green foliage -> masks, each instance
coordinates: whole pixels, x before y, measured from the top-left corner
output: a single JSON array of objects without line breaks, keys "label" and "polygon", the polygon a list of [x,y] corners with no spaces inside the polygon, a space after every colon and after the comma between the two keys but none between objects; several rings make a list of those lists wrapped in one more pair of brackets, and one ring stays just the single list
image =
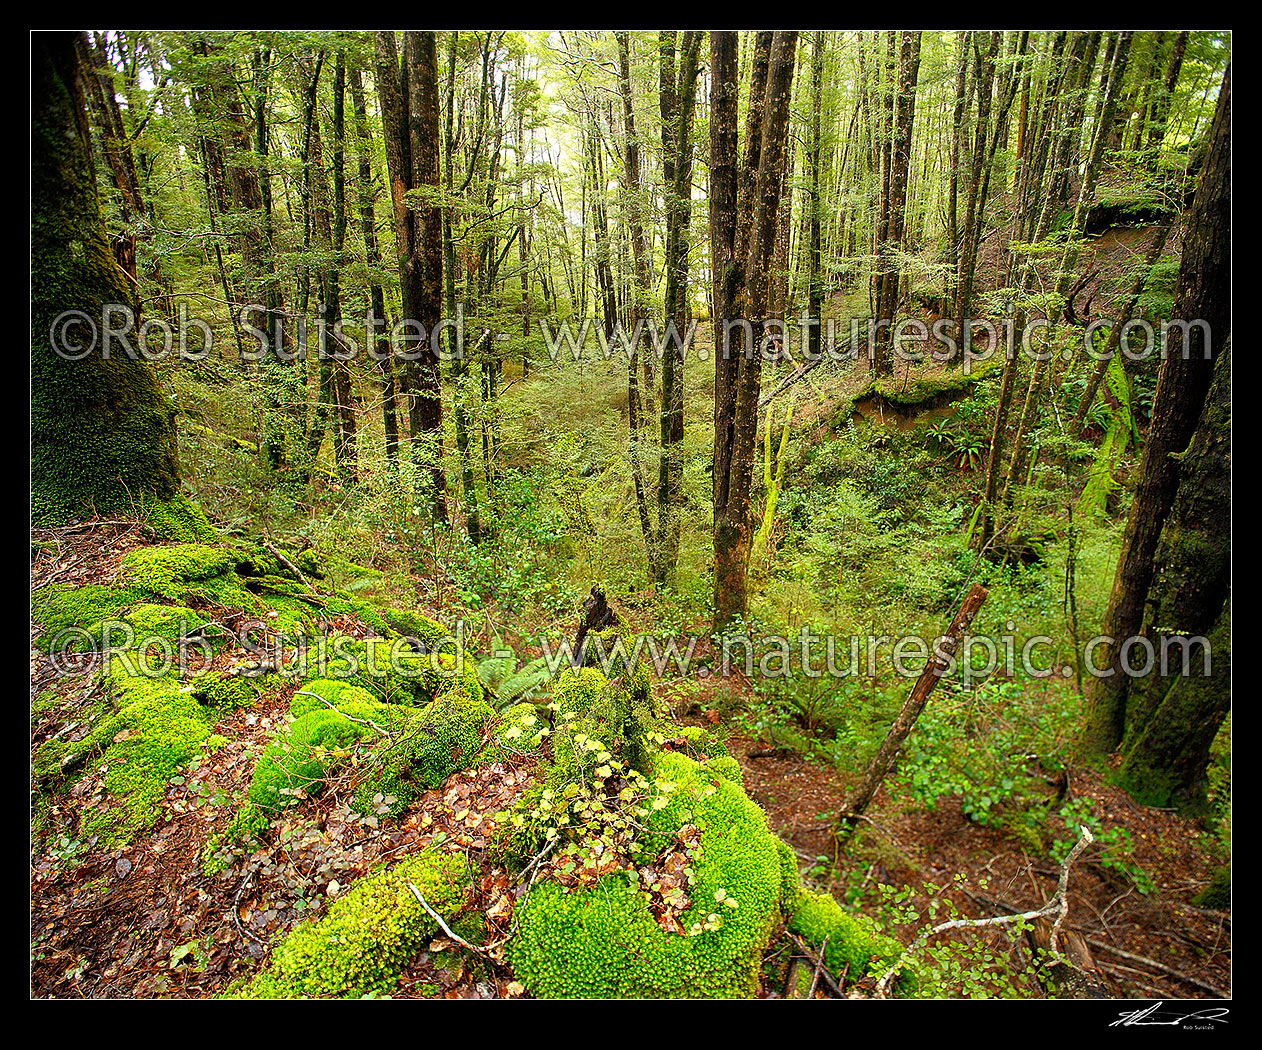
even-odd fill
[{"label": "green foliage", "polygon": [[503,708],[540,696],[551,675],[544,657],[534,659],[519,667],[518,656],[511,655],[488,657],[477,664],[478,676],[487,692],[494,696],[498,707]]},{"label": "green foliage", "polygon": [[1131,385],[1124,369],[1121,355],[1115,355],[1109,363],[1105,378],[1105,387],[1111,398],[1104,403],[1103,413],[1106,420],[1105,433],[1077,505],[1085,513],[1100,519],[1105,514],[1109,497],[1119,486],[1113,474],[1118,462],[1130,446],[1138,446],[1139,438],[1131,406]]}]

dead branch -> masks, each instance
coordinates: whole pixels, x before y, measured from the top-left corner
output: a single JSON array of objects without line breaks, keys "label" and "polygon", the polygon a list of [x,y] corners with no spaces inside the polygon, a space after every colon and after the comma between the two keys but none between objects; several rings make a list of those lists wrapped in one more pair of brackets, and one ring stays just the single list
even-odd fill
[{"label": "dead branch", "polygon": [[903,744],[924,708],[931,692],[953,662],[954,654],[973,619],[987,597],[988,589],[974,582],[951,623],[934,649],[932,657],[926,665],[855,792],[845,802],[838,817],[838,836],[845,837],[853,830],[854,824],[870,803],[878,788],[892,769]]},{"label": "dead branch", "polygon": [[1230,998],[1229,994],[1216,987],[1185,974],[1156,960],[1140,955],[1127,952],[1097,939],[1088,937],[1086,942],[1093,947],[1110,953],[1175,979],[1205,992],[1217,998]]},{"label": "dead branch", "polygon": [[1062,863],[1056,893],[1044,906],[1038,909],[1014,914],[977,919],[954,919],[946,921],[920,933],[876,984],[876,998],[885,998],[890,983],[909,958],[935,935],[953,929],[1003,925],[1020,921],[1029,922],[1053,914],[1057,915],[1050,943],[1052,952],[1056,953],[1056,935],[1069,909],[1069,903],[1067,895],[1069,872],[1078,855],[1094,840],[1090,830],[1084,826],[1080,828],[1080,837]]}]

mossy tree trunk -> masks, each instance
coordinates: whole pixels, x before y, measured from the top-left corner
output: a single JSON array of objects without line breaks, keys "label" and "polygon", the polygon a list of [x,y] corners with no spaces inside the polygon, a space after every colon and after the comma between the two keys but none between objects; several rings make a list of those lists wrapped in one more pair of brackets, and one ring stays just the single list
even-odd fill
[{"label": "mossy tree trunk", "polygon": [[673,93],[671,120],[674,136],[666,164],[672,180],[666,192],[665,294],[663,312],[666,323],[674,323],[682,341],[677,350],[665,346],[661,364],[660,449],[658,492],[658,528],[659,548],[654,566],[657,583],[665,585],[674,574],[680,545],[684,423],[683,371],[686,357],[682,339],[688,323],[688,265],[692,175],[692,131],[699,64],[701,33],[690,31],[683,34],[678,63],[678,80]]},{"label": "mossy tree trunk", "polygon": [[392,472],[397,472],[399,439],[393,362],[384,301],[384,293],[379,273],[381,262],[374,210],[374,184],[371,156],[372,151],[371,136],[360,69],[357,61],[352,61],[347,72],[355,123],[358,167],[358,195],[365,259],[370,275],[369,293],[372,315],[380,326],[373,339],[372,355],[381,373],[380,379],[386,458]]},{"label": "mossy tree trunk", "polygon": [[[101,336],[105,307],[114,304],[135,311],[135,290],[115,260],[100,211],[86,115],[77,73],[76,36],[71,33],[38,33],[32,39],[32,118],[31,451],[32,521],[43,526],[140,504],[148,498],[168,499],[178,489],[179,475],[173,411],[161,394],[148,363],[113,346],[106,360]],[[69,360],[54,350],[54,339],[63,349],[76,344],[88,350],[77,360]],[[66,311],[79,311],[77,324],[65,324]]]},{"label": "mossy tree trunk", "polygon": [[[877,320],[893,323],[897,312],[901,274],[897,258],[903,249],[906,220],[908,180],[911,156],[916,91],[920,62],[921,32],[903,31],[901,37],[893,126],[890,144],[890,169],[887,194],[887,219],[884,238],[878,246],[878,274],[875,300]],[[890,374],[894,365],[891,348],[891,328],[885,328],[878,333],[876,366],[879,373]]]},{"label": "mossy tree trunk", "polygon": [[[394,215],[404,323],[408,322],[403,353],[407,364],[402,377],[409,427],[409,439],[414,465],[427,467],[432,486],[432,505],[435,519],[447,520],[446,480],[442,462],[442,413],[438,355],[430,340],[442,310],[442,211],[437,203],[415,206],[405,194],[422,188],[432,194],[439,188],[439,131],[436,40],[433,32],[406,33],[401,64],[393,31],[375,33],[375,79],[381,108]],[[416,323],[424,330],[424,340],[418,334]]]},{"label": "mossy tree trunk", "polygon": [[[1197,805],[1202,799],[1210,748],[1230,706],[1231,359],[1229,343],[1216,360],[1213,380],[1194,438],[1178,464],[1179,488],[1156,550],[1153,580],[1147,595],[1144,635],[1152,644],[1159,663],[1151,674],[1132,683],[1126,711],[1126,734],[1120,780],[1138,798],[1153,805]],[[1186,640],[1208,637],[1209,665],[1207,674],[1200,645]],[[1169,654],[1166,668],[1160,666],[1161,653]],[[1187,668],[1179,656],[1187,645]]]},{"label": "mossy tree trunk", "polygon": [[1178,319],[1203,321],[1205,326],[1191,325],[1185,334],[1172,327],[1159,374],[1150,429],[1102,632],[1115,640],[1106,647],[1103,662],[1113,674],[1093,680],[1079,752],[1090,757],[1110,753],[1123,741],[1132,680],[1123,673],[1121,651],[1126,641],[1139,633],[1154,572],[1154,556],[1179,485],[1179,457],[1186,451],[1200,420],[1213,369],[1213,353],[1218,352],[1230,333],[1230,298],[1231,70],[1228,66],[1221,88],[1212,133],[1212,144],[1192,205],[1172,316]]}]

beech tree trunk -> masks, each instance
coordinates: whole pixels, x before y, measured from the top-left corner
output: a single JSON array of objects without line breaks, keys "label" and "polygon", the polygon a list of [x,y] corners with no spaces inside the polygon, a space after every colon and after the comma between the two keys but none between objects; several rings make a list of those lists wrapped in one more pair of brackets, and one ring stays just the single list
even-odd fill
[{"label": "beech tree trunk", "polygon": [[[173,414],[146,361],[114,353],[104,360],[99,340],[91,338],[87,323],[57,322],[66,310],[91,319],[99,332],[107,304],[136,309],[135,289],[115,260],[101,215],[76,54],[76,33],[48,32],[32,36],[31,243],[31,460],[32,524],[46,527],[130,506],[148,499],[169,499],[179,488],[179,471]],[[55,352],[54,341],[78,359],[68,359]]]},{"label": "beech tree trunk", "polygon": [[[1192,442],[1178,462],[1179,488],[1159,540],[1145,606],[1144,637],[1150,641],[1158,657],[1168,653],[1167,665],[1132,681],[1126,709],[1126,731],[1119,780],[1136,798],[1151,805],[1195,807],[1203,801],[1210,747],[1230,707],[1231,457],[1231,358],[1229,342],[1217,356],[1212,383]],[[1190,644],[1186,669],[1182,664],[1183,639],[1208,638],[1210,670],[1206,675],[1200,645]]]},{"label": "beech tree trunk", "polygon": [[439,203],[411,204],[405,196],[410,190],[437,190],[439,186],[439,129],[436,42],[434,33],[411,31],[405,34],[403,61],[400,66],[393,32],[376,32],[376,80],[382,108],[395,219],[404,320],[408,333],[404,339],[410,443],[413,465],[429,473],[433,514],[438,521],[447,519],[445,474],[442,459],[442,415],[439,358],[431,339],[442,309],[442,221]]},{"label": "beech tree trunk", "polygon": [[[741,182],[742,197],[738,201],[737,230],[749,231],[738,301],[743,302],[743,312],[753,331],[742,353],[723,345],[724,337],[719,335],[719,354],[730,353],[738,359],[733,394],[725,389],[721,405],[716,395],[715,485],[724,487],[715,507],[715,631],[721,630],[747,614],[747,567],[751,538],[750,505],[761,379],[763,325],[787,138],[797,32],[777,32],[769,41],[760,33],[753,68],[749,114],[750,127]],[[762,78],[757,51],[765,49],[766,75]],[[730,428],[725,408],[730,397],[733,403]],[[726,243],[728,230],[721,228],[717,235]],[[720,210],[720,220],[727,222],[728,211]],[[751,128],[759,127],[756,143]]]},{"label": "beech tree trunk", "polygon": [[[920,61],[921,32],[902,31],[901,36],[896,94],[889,153],[890,165],[884,236],[878,248],[878,276],[875,315],[878,321],[894,322],[899,300],[900,271],[897,258],[902,249],[905,230],[908,179],[915,108],[915,97]],[[880,331],[877,339],[876,372],[890,374],[893,368],[891,327]]]},{"label": "beech tree trunk", "polygon": [[1121,646],[1141,630],[1145,603],[1153,577],[1155,552],[1179,485],[1178,458],[1187,448],[1202,412],[1213,368],[1213,359],[1230,330],[1230,291],[1231,69],[1229,64],[1220,90],[1207,159],[1201,174],[1188,222],[1173,312],[1174,319],[1205,321],[1206,329],[1195,325],[1185,333],[1172,327],[1160,370],[1148,436],[1102,632],[1114,639],[1095,661],[1114,673],[1093,679],[1079,749],[1086,755],[1102,756],[1114,750],[1124,738],[1131,681],[1122,671]]},{"label": "beech tree trunk", "polygon": [[381,327],[375,335],[367,334],[372,343],[371,353],[381,373],[383,423],[387,461],[391,470],[397,472],[399,439],[393,360],[393,355],[386,316],[383,287],[375,272],[381,267],[380,249],[376,234],[375,211],[375,189],[371,158],[371,134],[368,122],[360,68],[353,61],[347,72],[355,123],[358,165],[358,193],[361,229],[365,252],[365,261],[369,271],[369,297],[372,316]]},{"label": "beech tree trunk", "polygon": [[692,177],[692,130],[702,34],[693,30],[684,33],[678,59],[678,80],[673,93],[672,121],[675,136],[668,152],[671,181],[667,192],[666,281],[663,315],[666,322],[674,325],[679,336],[678,348],[667,344],[661,360],[660,447],[658,490],[658,523],[659,551],[656,568],[658,584],[665,584],[676,570],[681,532],[679,507],[682,496],[682,444],[684,436],[683,372],[685,361],[684,334],[688,326],[687,284]]}]

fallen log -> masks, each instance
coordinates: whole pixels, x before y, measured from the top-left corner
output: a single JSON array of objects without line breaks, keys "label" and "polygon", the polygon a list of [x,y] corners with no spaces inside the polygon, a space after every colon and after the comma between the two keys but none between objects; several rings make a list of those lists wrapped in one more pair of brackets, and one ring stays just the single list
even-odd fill
[{"label": "fallen log", "polygon": [[987,588],[975,583],[971,587],[946,632],[935,647],[933,653],[896,718],[858,787],[843,805],[837,819],[838,836],[845,837],[849,835],[858,819],[866,809],[883,781],[892,769],[903,744],[924,708],[933,689],[952,664],[954,655],[972,621],[987,597]]}]

